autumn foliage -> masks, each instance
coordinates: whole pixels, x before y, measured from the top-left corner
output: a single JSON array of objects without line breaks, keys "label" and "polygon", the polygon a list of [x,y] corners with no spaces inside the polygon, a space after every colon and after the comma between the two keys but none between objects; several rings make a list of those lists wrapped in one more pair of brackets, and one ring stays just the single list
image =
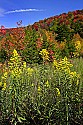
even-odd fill
[{"label": "autumn foliage", "polygon": [[[25,60],[29,63],[39,63],[42,61],[43,61],[40,54],[39,54],[42,49],[46,49],[48,51],[49,55],[49,60],[53,62],[54,58],[63,58],[64,56],[71,57],[76,57],[83,56],[83,10],[76,10],[76,11],[65,13],[55,16],[42,20],[38,21],[40,22],[36,22],[32,25],[28,25],[27,27],[23,27],[21,26],[22,22],[23,21],[17,22],[18,27],[16,28],[7,29],[3,26],[1,26],[0,33],[0,61],[5,61],[5,60],[10,58],[14,49],[16,49],[21,56],[22,56],[23,60]],[[78,42],[79,40],[79,44]]]}]

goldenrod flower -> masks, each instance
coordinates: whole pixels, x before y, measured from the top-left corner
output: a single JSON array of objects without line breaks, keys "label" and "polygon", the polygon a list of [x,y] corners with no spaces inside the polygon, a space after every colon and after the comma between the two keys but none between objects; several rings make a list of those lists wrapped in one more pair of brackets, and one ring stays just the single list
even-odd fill
[{"label": "goldenrod flower", "polygon": [[14,49],[13,53],[14,57],[17,57],[18,55],[17,51]]},{"label": "goldenrod flower", "polygon": [[6,80],[7,78],[8,73],[6,72],[5,71],[2,77],[2,79]]},{"label": "goldenrod flower", "polygon": [[5,90],[7,85],[6,84],[5,82],[2,89],[3,90]]},{"label": "goldenrod flower", "polygon": [[32,74],[34,70],[31,68],[27,68],[28,75],[32,75]]},{"label": "goldenrod flower", "polygon": [[60,93],[60,91],[57,87],[56,89],[57,94],[59,97]]},{"label": "goldenrod flower", "polygon": [[75,43],[75,47],[78,52],[81,48],[81,44],[80,41],[76,41]]},{"label": "goldenrod flower", "polygon": [[49,87],[49,84],[48,79],[45,84],[46,84],[47,87]]},{"label": "goldenrod flower", "polygon": [[77,73],[75,72],[70,72],[70,75],[72,78],[77,77]]},{"label": "goldenrod flower", "polygon": [[39,84],[37,91],[38,90],[39,95],[41,90],[40,86]]},{"label": "goldenrod flower", "polygon": [[73,53],[75,57],[76,55],[78,57],[80,53],[81,47],[81,41],[76,41],[75,44],[76,51]]},{"label": "goldenrod flower", "polygon": [[49,53],[46,49],[42,49],[42,52],[41,50],[39,54],[42,56],[43,60],[44,61],[49,60]]},{"label": "goldenrod flower", "polygon": [[26,62],[23,62],[23,67],[26,68]]},{"label": "goldenrod flower", "polygon": [[63,59],[59,62],[58,63],[55,59],[53,63],[53,64],[56,68],[56,70],[63,71],[69,74],[70,72],[70,67],[74,66],[69,62],[68,61],[67,57],[63,57],[65,58]]},{"label": "goldenrod flower", "polygon": [[7,74],[9,73],[5,72],[4,75],[4,77],[7,77]]}]

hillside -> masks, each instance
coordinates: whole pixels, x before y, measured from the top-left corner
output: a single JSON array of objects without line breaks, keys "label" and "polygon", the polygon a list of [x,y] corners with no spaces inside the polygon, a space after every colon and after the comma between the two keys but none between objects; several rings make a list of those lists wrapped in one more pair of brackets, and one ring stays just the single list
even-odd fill
[{"label": "hillside", "polygon": [[65,13],[51,17],[50,17],[46,19],[38,21],[40,22],[36,22],[32,25],[28,25],[27,27],[20,27],[22,26],[15,28],[7,29],[3,27],[0,30],[0,61],[3,62],[11,57],[13,51],[15,48],[22,57],[24,61],[25,59],[27,63],[39,63],[42,61],[41,57],[39,53],[44,49],[46,49],[47,52],[48,50],[49,56],[49,60],[52,61],[53,61],[54,58],[61,58],[65,56],[70,57],[78,57],[83,56],[83,10],[76,10],[76,11]]}]

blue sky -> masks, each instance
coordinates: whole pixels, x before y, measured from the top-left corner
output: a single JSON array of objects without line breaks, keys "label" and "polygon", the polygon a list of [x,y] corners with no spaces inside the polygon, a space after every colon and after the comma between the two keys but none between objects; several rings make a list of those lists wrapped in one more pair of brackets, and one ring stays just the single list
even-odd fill
[{"label": "blue sky", "polygon": [[16,22],[20,22],[18,21],[22,20],[22,26],[26,26],[30,24],[34,24],[32,23],[37,22],[40,20],[42,20],[49,17],[61,14],[62,13],[67,13],[69,11],[79,10],[83,9],[83,0],[0,0],[0,26],[3,25],[7,28],[13,27],[17,27],[17,26]]}]

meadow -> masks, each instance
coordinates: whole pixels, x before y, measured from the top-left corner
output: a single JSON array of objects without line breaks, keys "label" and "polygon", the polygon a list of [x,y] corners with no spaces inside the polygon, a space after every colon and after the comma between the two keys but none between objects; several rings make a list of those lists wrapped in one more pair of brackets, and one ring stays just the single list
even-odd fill
[{"label": "meadow", "polygon": [[83,125],[83,19],[83,10],[71,12],[54,17],[49,18],[29,26],[25,27],[18,27],[14,29],[8,29],[2,28],[0,34],[0,125]]},{"label": "meadow", "polygon": [[0,88],[1,94],[0,92],[1,97],[0,102],[1,110],[0,115],[1,125],[20,125],[50,125],[70,125],[74,124],[78,125],[82,125],[83,121],[82,110],[83,112],[83,60],[82,58],[78,58],[70,60],[67,59],[67,57],[63,57],[65,58],[59,61],[55,60],[54,59],[53,63],[47,64],[36,64],[28,65],[23,61],[22,63],[21,59],[16,50],[13,50],[13,55],[7,65],[3,66],[4,70],[3,76],[2,74],[1,77]]}]

